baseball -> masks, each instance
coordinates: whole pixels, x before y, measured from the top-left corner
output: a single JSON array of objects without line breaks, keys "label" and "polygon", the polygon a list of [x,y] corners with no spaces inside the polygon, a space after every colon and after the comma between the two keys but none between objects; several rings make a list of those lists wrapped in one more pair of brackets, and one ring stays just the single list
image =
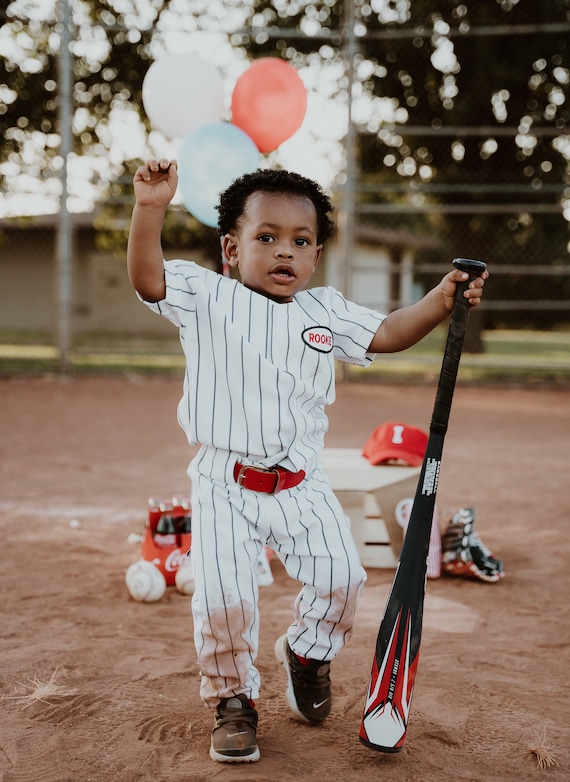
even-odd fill
[{"label": "baseball", "polygon": [[142,559],[140,559],[129,566],[126,573],[125,579],[127,587],[132,598],[138,601],[147,602],[154,602],[160,600],[165,593],[166,589],[166,582],[164,577],[160,570],[152,563]]},{"label": "baseball", "polygon": [[408,524],[411,511],[414,500],[413,498],[404,498],[397,503],[394,511],[396,520],[401,527],[406,530]]},{"label": "baseball", "polygon": [[178,591],[183,594],[188,595],[192,595],[194,591],[194,577],[192,563],[189,561],[176,571],[175,578],[175,584]]}]

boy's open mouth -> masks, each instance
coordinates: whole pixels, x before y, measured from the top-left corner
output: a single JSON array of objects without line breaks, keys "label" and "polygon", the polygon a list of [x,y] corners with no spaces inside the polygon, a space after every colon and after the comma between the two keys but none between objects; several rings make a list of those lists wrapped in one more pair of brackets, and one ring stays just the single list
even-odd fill
[{"label": "boy's open mouth", "polygon": [[293,269],[289,266],[279,266],[272,269],[271,274],[272,276],[276,276],[285,279],[294,279],[296,276]]}]

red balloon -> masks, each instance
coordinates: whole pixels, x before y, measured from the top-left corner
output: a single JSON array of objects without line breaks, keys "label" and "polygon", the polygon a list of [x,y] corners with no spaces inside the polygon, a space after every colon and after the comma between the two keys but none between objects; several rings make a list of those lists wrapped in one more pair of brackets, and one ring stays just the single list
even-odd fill
[{"label": "red balloon", "polygon": [[231,99],[232,123],[248,134],[262,153],[272,151],[296,132],[302,124],[307,109],[307,91],[296,70],[285,60],[272,57],[256,59],[237,80]]}]

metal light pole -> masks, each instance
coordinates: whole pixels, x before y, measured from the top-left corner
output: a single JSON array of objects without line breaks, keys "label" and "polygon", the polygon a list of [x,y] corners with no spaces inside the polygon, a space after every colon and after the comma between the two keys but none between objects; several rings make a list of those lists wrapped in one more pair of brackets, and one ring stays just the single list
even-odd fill
[{"label": "metal light pole", "polygon": [[343,47],[346,61],[346,75],[348,84],[347,109],[347,130],[344,143],[346,159],[345,172],[345,182],[342,189],[339,249],[343,272],[342,276],[344,296],[351,298],[351,275],[353,263],[357,167],[356,144],[356,130],[352,116],[354,73],[354,62],[357,51],[357,43],[355,33],[355,5],[354,0],[345,0],[343,39],[344,43]]},{"label": "metal light pole", "polygon": [[61,191],[56,243],[56,291],[58,348],[60,373],[66,374],[69,367],[69,352],[71,344],[72,288],[72,222],[68,207],[68,160],[72,147],[72,92],[73,72],[70,48],[71,36],[70,0],[58,0],[58,16],[61,32],[58,65],[58,127],[60,138],[60,155],[63,161],[60,178],[61,182]]},{"label": "metal light pole", "polygon": [[[341,268],[342,291],[346,298],[352,298],[352,273],[354,262],[354,245],[356,206],[357,159],[356,152],[356,130],[352,116],[354,73],[354,62],[357,51],[357,43],[355,33],[355,0],[345,0],[344,9],[343,40],[343,49],[346,62],[347,94],[347,128],[344,144],[346,158],[345,169],[345,181],[341,191],[340,207],[337,218],[338,240],[337,244],[338,252],[337,262]],[[339,362],[338,373],[338,379],[342,381],[346,375],[346,368],[344,362]]]}]

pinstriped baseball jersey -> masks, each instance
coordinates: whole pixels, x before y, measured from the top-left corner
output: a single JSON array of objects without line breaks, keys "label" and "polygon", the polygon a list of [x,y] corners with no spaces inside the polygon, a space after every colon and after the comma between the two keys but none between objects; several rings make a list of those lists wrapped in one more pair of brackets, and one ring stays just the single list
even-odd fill
[{"label": "pinstriped baseball jersey", "polygon": [[178,419],[191,444],[199,443],[235,453],[245,462],[266,466],[280,465],[296,472],[312,461],[323,445],[328,423],[324,408],[335,399],[334,358],[365,366],[374,358],[366,351],[384,315],[345,300],[339,292],[327,286],[298,292],[290,303],[278,303],[245,287],[241,283],[188,261],[165,261],[166,298],[148,306],[178,325],[187,365],[184,383],[184,393],[178,408]]}]

